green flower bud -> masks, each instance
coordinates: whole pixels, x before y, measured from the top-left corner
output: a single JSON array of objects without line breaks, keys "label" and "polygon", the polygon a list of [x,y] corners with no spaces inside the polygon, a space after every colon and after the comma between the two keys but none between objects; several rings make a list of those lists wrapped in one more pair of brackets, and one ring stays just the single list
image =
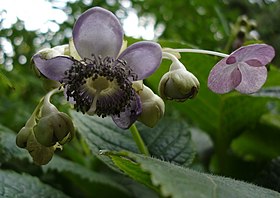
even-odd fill
[{"label": "green flower bud", "polygon": [[32,128],[28,127],[27,128],[26,126],[22,128],[19,132],[16,137],[16,145],[21,148],[26,148],[27,144],[27,141],[29,136],[32,132]]},{"label": "green flower bud", "polygon": [[71,119],[68,115],[62,112],[54,112],[40,118],[37,125],[34,128],[34,133],[36,138],[38,142],[44,146],[49,147],[55,145],[58,141],[61,145],[69,141],[73,138],[75,132],[72,120]]},{"label": "green flower bud", "polygon": [[56,148],[55,146],[50,147],[46,147],[37,142],[37,141],[33,133],[31,133],[29,137],[27,142],[27,146],[26,148],[31,156],[32,156],[34,163],[38,165],[44,165],[48,163],[52,158],[54,154],[54,152]]},{"label": "green flower bud", "polygon": [[159,85],[159,89],[160,95],[163,99],[174,100],[181,102],[185,101],[185,100],[193,98],[197,95],[200,85],[200,84],[197,78],[191,73],[184,68],[182,67],[178,68],[176,65],[171,65],[171,69],[173,67],[170,71],[163,75],[163,76],[160,81]]},{"label": "green flower bud", "polygon": [[158,95],[154,94],[152,90],[148,87],[144,85],[143,84],[143,89],[138,92],[139,95],[141,100],[142,108],[142,112],[138,118],[138,120],[147,126],[152,128],[153,127],[157,124],[159,120],[163,117],[165,109],[165,105],[163,101]]}]

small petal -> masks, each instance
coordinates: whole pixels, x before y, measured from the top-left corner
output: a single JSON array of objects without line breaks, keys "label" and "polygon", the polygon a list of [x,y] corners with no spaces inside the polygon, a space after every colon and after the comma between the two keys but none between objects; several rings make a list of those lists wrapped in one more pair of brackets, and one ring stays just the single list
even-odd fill
[{"label": "small petal", "polygon": [[160,45],[154,42],[142,41],[143,42],[138,42],[128,47],[118,58],[126,61],[128,66],[131,68],[133,73],[137,74],[137,80],[141,80],[151,75],[159,66],[161,62],[162,58],[162,51]]},{"label": "small petal", "polygon": [[240,63],[239,67],[242,77],[242,79],[240,83],[235,89],[240,92],[243,93],[247,94],[256,92],[257,91],[262,87],[266,80],[267,76],[267,71],[266,67],[252,67],[248,65],[245,63],[241,64]]},{"label": "small petal", "polygon": [[113,121],[114,121],[117,126],[124,129],[128,129],[137,119],[140,114],[141,114],[142,110],[140,98],[136,93],[136,100],[132,101],[131,102],[130,107],[127,107],[125,111],[120,113],[120,116],[112,116]]},{"label": "small petal", "polygon": [[81,15],[76,22],[73,29],[73,38],[75,47],[82,58],[91,58],[93,53],[97,56],[101,55],[103,57],[109,56],[111,57],[115,57],[118,55],[122,45],[123,39],[123,31],[120,23],[114,14],[109,11],[99,7],[95,7],[88,10]]},{"label": "small petal", "polygon": [[226,59],[224,58],[215,65],[210,72],[208,79],[208,86],[213,92],[218,93],[226,93],[231,91],[232,90],[240,83],[241,79],[241,75],[240,71],[237,70],[237,68],[236,64],[231,65],[227,65],[226,63]]},{"label": "small petal", "polygon": [[42,58],[41,57],[38,53],[37,55],[33,56],[33,60],[36,66],[41,73],[48,78],[52,80],[59,81],[61,81],[65,75],[65,71],[69,70],[72,66],[73,65],[73,61],[70,57],[62,56],[58,56],[47,60]]},{"label": "small petal", "polygon": [[[242,47],[233,52],[230,56],[232,56],[236,57],[238,63],[239,62],[245,62],[249,61],[249,63],[253,63],[252,61],[253,59],[255,63],[257,63],[256,61],[264,66],[270,62],[272,62],[271,61],[275,55],[275,53],[274,48],[268,45],[264,44],[252,44],[254,45],[250,45]],[[261,66],[258,64],[250,64],[248,65],[255,66]]]}]

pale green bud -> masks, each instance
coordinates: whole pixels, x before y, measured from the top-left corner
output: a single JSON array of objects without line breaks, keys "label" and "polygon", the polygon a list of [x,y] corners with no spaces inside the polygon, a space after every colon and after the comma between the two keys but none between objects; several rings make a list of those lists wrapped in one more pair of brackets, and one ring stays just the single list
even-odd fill
[{"label": "pale green bud", "polygon": [[165,99],[172,100],[180,101],[180,102],[193,98],[197,95],[200,85],[199,81],[198,80],[193,74],[182,67],[180,68],[173,66],[173,68],[162,77],[159,84],[159,88],[160,96]]},{"label": "pale green bud", "polygon": [[34,128],[34,133],[36,138],[39,143],[47,147],[48,147],[55,145],[58,141],[61,145],[68,141],[70,141],[73,137],[75,132],[72,120],[71,119],[68,115],[62,112],[54,112],[40,118],[37,125]]},{"label": "pale green bud", "polygon": [[19,132],[16,137],[16,143],[18,147],[22,148],[26,148],[27,144],[27,141],[29,136],[32,132],[32,128],[30,127],[28,127],[24,126]]},{"label": "pale green bud", "polygon": [[46,147],[37,142],[37,141],[33,133],[31,133],[28,139],[26,148],[32,157],[35,164],[36,163],[38,165],[44,165],[48,163],[52,158],[54,154],[54,152],[56,148],[55,146],[50,147]]},{"label": "pale green bud", "polygon": [[144,124],[149,127],[154,127],[163,116],[164,114],[165,109],[165,105],[163,101],[158,95],[154,94],[152,90],[148,87],[144,85],[143,84],[143,89],[138,92],[139,97],[140,96],[142,107],[142,112],[138,118],[138,121],[142,122]]}]

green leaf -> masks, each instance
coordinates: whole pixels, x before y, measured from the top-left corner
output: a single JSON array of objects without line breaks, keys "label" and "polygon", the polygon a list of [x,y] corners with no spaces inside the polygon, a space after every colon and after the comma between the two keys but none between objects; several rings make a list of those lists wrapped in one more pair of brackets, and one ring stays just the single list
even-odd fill
[{"label": "green leaf", "polygon": [[52,160],[46,165],[41,168],[46,172],[51,171],[56,171],[60,173],[71,174],[78,176],[83,179],[85,179],[92,183],[98,184],[114,188],[122,192],[127,193],[128,193],[127,189],[113,180],[107,176],[103,174],[96,172],[93,171],[81,165],[65,159],[58,156],[54,156]]},{"label": "green leaf", "polygon": [[12,89],[16,89],[14,87],[8,78],[1,72],[0,73],[0,83],[2,83],[6,86],[7,86]]},{"label": "green leaf", "polygon": [[188,197],[197,198],[195,197],[206,198],[212,197],[231,198],[241,197],[256,198],[275,198],[280,196],[280,194],[277,192],[240,181],[234,180],[229,178],[216,176],[202,173],[186,168],[181,167],[161,160],[141,155],[128,152],[107,152],[106,154],[110,156],[116,165],[128,175],[138,181],[159,191],[163,197],[183,198]]},{"label": "green leaf", "polygon": [[191,164],[195,156],[195,152],[193,143],[191,139],[190,127],[187,124],[187,123],[179,119],[174,119],[165,117],[153,128],[149,128],[140,123],[136,126],[139,126],[139,130],[143,138],[147,145],[151,155],[166,161],[173,162],[182,165],[187,166]]},{"label": "green leaf", "polygon": [[17,197],[21,198],[30,197],[44,197],[61,198],[68,197],[60,191],[57,190],[41,182],[38,178],[25,174],[20,174],[10,171],[8,171],[0,170],[0,197]]},{"label": "green leaf", "polygon": [[1,159],[0,157],[0,162],[6,162],[12,159],[18,159],[20,160],[27,159],[31,162],[32,161],[27,151],[18,147],[17,146],[15,142],[16,142],[16,135],[14,132],[7,128],[1,125],[0,126],[0,153]]},{"label": "green leaf", "polygon": [[270,160],[280,155],[280,146],[279,142],[280,136],[280,115],[276,114],[265,114],[261,116],[260,121],[257,125],[250,130],[245,131],[238,137],[232,141],[231,146],[232,150],[238,155],[247,160]]},{"label": "green leaf", "polygon": [[[192,161],[194,157],[194,151],[188,126],[184,121],[180,120],[169,119],[165,118],[154,128],[148,128],[138,123],[140,132],[151,154],[156,157],[179,164],[189,165]],[[77,129],[89,146],[93,154],[110,165],[109,159],[99,155],[99,150],[114,150],[116,151],[125,150],[134,152],[138,152],[136,145],[129,131],[118,128],[110,118],[100,118],[96,116],[89,116],[74,111],[70,112]]]}]

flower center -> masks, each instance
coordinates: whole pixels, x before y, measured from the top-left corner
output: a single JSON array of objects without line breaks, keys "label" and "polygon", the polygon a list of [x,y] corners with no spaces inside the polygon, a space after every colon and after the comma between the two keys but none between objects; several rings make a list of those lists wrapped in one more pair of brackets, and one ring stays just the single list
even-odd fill
[{"label": "flower center", "polygon": [[71,68],[65,72],[66,77],[61,81],[66,91],[67,100],[73,99],[75,104],[74,105],[77,111],[86,112],[91,115],[96,114],[103,117],[110,115],[118,115],[125,110],[125,109],[135,97],[135,93],[133,89],[131,80],[136,80],[137,76],[132,73],[131,69],[127,66],[125,61],[108,57],[103,58],[92,55],[93,59],[84,59],[80,61],[73,59],[73,64]]}]

